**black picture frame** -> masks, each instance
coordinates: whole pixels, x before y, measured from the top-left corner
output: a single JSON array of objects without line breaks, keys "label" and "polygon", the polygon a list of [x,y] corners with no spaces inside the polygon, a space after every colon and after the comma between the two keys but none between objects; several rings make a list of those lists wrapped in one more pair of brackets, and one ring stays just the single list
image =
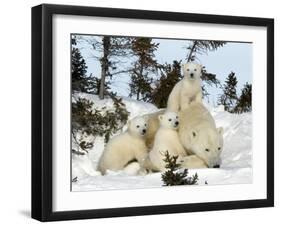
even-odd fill
[{"label": "black picture frame", "polygon": [[[238,209],[264,207],[269,207],[274,206],[274,19],[260,18],[195,14],[185,13],[153,11],[149,11],[126,9],[73,6],[43,4],[32,8],[32,218],[42,221],[71,220],[76,219],[118,217],[127,216],[159,214],[202,211]],[[173,21],[219,24],[230,25],[242,25],[263,27],[267,27],[267,140],[267,198],[265,199],[218,202],[187,204],[177,204],[153,206],[84,210],[79,210],[56,212],[52,210],[52,112],[52,100],[53,96],[52,91],[52,19],[54,14],[89,16],[119,18]]]}]

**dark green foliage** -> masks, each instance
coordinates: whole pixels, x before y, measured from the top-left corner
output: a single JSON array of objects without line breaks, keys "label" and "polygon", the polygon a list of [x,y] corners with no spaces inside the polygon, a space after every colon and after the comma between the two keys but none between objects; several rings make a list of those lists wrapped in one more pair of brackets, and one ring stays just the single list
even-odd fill
[{"label": "dark green foliage", "polygon": [[151,98],[151,102],[157,106],[159,108],[166,108],[169,95],[176,84],[178,82],[182,79],[181,68],[181,61],[174,61],[172,65],[170,64],[163,65],[160,79],[155,83],[156,87],[152,92]]},{"label": "dark green foliage", "polygon": [[189,51],[186,58],[187,62],[193,61],[197,59],[197,55],[204,54],[205,54],[209,51],[214,51],[221,47],[222,47],[228,42],[220,41],[207,41],[195,40],[191,42],[191,43],[187,48]]},{"label": "dark green foliage", "polygon": [[105,131],[104,136],[105,134],[105,142],[107,143],[111,136],[122,128],[127,122],[129,113],[126,108],[125,104],[122,102],[122,98],[117,98],[116,96],[112,95],[111,94],[112,101],[113,99],[114,110],[107,110],[105,116],[106,116],[104,120],[106,128]]},{"label": "dark green foliage", "polygon": [[207,86],[212,86],[214,85],[216,87],[221,87],[220,81],[216,78],[216,74],[211,73],[207,72],[207,71],[205,67],[203,67],[202,70],[202,77],[201,75],[202,83],[202,89],[203,97],[205,97],[209,96],[209,94],[207,90]]},{"label": "dark green foliage", "polygon": [[188,169],[184,169],[183,171],[179,171],[180,165],[181,164],[177,163],[178,156],[170,156],[168,151],[167,151],[164,156],[166,157],[162,160],[164,160],[166,164],[165,167],[167,170],[161,175],[164,186],[183,185],[197,185],[197,183],[199,179],[197,173],[196,174],[189,177],[188,174]]},{"label": "dark green foliage", "polygon": [[241,92],[241,93],[240,97],[239,97],[236,105],[233,112],[235,113],[239,113],[250,112],[252,111],[252,84],[250,84],[246,83],[243,88]]},{"label": "dark green foliage", "polygon": [[130,88],[130,97],[135,96],[137,100],[149,101],[151,98],[153,78],[149,75],[154,72],[154,76],[157,71],[158,65],[155,56],[154,52],[158,49],[159,43],[153,43],[151,38],[135,38],[132,42],[132,48],[133,54],[136,58],[136,60],[133,64],[132,68],[130,70],[131,77]]},{"label": "dark green foliage", "polygon": [[71,57],[72,65],[71,69],[72,77],[72,89],[73,91],[88,92],[90,88],[91,90],[90,80],[86,75],[87,71],[87,67],[85,61],[82,56],[78,48],[72,48],[72,59]]},{"label": "dark green foliage", "polygon": [[[101,79],[96,77],[91,77],[92,80],[91,81],[93,85],[93,89],[91,93],[97,95],[99,95],[100,91],[101,81]],[[110,83],[109,81],[105,81],[104,84],[104,89],[105,89],[104,93],[106,94],[110,93]]]},{"label": "dark green foliage", "polygon": [[148,101],[151,97],[152,88],[151,85],[153,81],[153,78],[149,78],[146,73],[146,75],[142,76],[140,74],[136,74],[139,72],[133,71],[132,73],[130,87],[130,95],[128,96],[133,97],[135,94],[137,100]]},{"label": "dark green foliage", "polygon": [[78,45],[77,44],[76,36],[72,36],[71,39],[72,46],[71,63],[72,84],[72,90],[73,92],[77,91],[81,92],[85,92],[89,93],[93,91],[94,87],[93,79],[94,77],[92,75],[88,76],[86,75],[87,71],[87,66],[85,61],[81,54],[80,50],[74,46]]},{"label": "dark green foliage", "polygon": [[75,103],[72,103],[72,121],[73,129],[82,131],[89,135],[97,136],[101,136],[105,135],[109,136],[118,131],[120,127],[124,126],[127,121],[128,117],[128,113],[124,104],[121,98],[113,98],[114,103],[113,104],[115,108],[108,110],[93,109],[94,103],[86,99],[79,98]]},{"label": "dark green foliage", "polygon": [[90,36],[83,40],[92,46],[93,50],[100,52],[102,56],[92,56],[100,61],[101,69],[101,74],[100,79],[95,81],[96,85],[98,81],[99,86],[97,88],[100,99],[104,99],[105,95],[110,92],[109,91],[110,80],[114,76],[123,73],[128,72],[128,70],[118,70],[122,65],[122,58],[128,57],[130,55],[132,38],[127,37],[123,37],[103,36],[102,40],[97,40],[94,36]]},{"label": "dark green foliage", "polygon": [[[94,107],[94,103],[84,98],[78,98],[76,101],[72,102],[72,133],[74,141],[78,144],[82,151],[87,152],[87,150],[93,147],[93,143],[84,141],[85,140],[79,141],[76,138],[78,133],[89,135],[92,135],[93,137],[100,136],[104,136],[106,142],[108,142],[109,138],[115,133],[121,129],[126,123],[128,119],[128,112],[125,105],[121,100],[123,99],[112,96],[113,104],[113,109],[97,109]],[[80,150],[74,150],[73,153],[75,153],[80,152]]]},{"label": "dark green foliage", "polygon": [[229,112],[233,113],[234,109],[236,105],[237,99],[238,99],[236,91],[237,84],[238,82],[234,72],[231,72],[228,76],[223,87],[223,92],[219,98],[218,103],[220,105],[224,105],[225,110]]}]

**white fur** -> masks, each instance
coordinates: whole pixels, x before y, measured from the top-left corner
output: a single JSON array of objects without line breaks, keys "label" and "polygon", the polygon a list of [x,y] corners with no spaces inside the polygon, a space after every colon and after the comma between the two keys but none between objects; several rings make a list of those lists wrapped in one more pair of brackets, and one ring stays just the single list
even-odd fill
[{"label": "white fur", "polygon": [[160,126],[156,133],[153,147],[151,151],[149,153],[149,160],[151,161],[153,170],[161,171],[165,171],[165,162],[163,161],[164,157],[164,153],[168,151],[171,156],[179,156],[178,160],[180,161],[182,157],[186,156],[186,152],[185,152],[184,148],[180,142],[177,129],[179,124],[179,119],[177,113],[171,112],[167,112],[163,115],[159,115],[160,125]]},{"label": "white fur", "polygon": [[216,128],[215,122],[213,118],[207,109],[200,103],[194,102],[190,104],[189,108],[183,110],[179,113],[182,122],[179,127],[179,134],[180,140],[184,147],[190,152],[196,155],[205,162],[208,167],[213,167],[220,164],[220,155],[223,148],[223,128]]},{"label": "white fur", "polygon": [[149,120],[148,121],[147,127],[148,125],[147,131],[145,135],[146,144],[149,149],[151,149],[153,146],[154,138],[157,131],[159,127],[160,122],[159,119],[159,115],[164,114],[165,110],[160,110],[158,111],[153,113],[145,114],[144,117],[145,117]]},{"label": "white fur", "polygon": [[187,156],[182,159],[181,166],[184,168],[193,169],[202,168],[206,168],[208,167],[205,162],[196,155],[190,155],[188,156]]},{"label": "white fur", "polygon": [[183,109],[188,108],[191,102],[197,102],[201,103],[202,101],[201,74],[202,76],[202,66],[192,62],[191,62],[184,64],[182,67],[184,78],[179,82],[175,85],[172,91],[169,96],[167,106],[167,110],[169,111],[178,112],[181,110],[185,110]]},{"label": "white fur", "polygon": [[129,121],[127,131],[123,133],[112,138],[107,145],[102,155],[98,165],[98,169],[102,174],[106,174],[106,170],[110,170],[115,171],[122,170],[131,160],[135,159],[142,165],[147,156],[147,148],[145,142],[144,136],[146,132],[147,128],[147,119],[144,117],[137,117]]}]

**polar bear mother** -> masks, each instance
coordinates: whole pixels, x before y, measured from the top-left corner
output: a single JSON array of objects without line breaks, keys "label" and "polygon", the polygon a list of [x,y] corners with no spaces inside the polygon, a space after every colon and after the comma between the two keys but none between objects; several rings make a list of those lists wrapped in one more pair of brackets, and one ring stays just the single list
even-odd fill
[{"label": "polar bear mother", "polygon": [[[189,107],[181,111],[180,111],[179,115],[182,123],[180,123],[179,128],[179,134],[180,140],[183,145],[190,153],[190,154],[194,154],[198,157],[203,160],[208,167],[217,167],[220,163],[220,155],[223,148],[223,127],[217,128],[215,122],[213,118],[209,112],[202,103],[192,102]],[[188,164],[184,166],[188,168]]]}]

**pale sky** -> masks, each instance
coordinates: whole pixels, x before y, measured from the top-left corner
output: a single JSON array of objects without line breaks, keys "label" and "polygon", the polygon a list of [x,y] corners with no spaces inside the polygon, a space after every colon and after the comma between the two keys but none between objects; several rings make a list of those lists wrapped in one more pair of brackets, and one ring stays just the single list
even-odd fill
[{"label": "pale sky", "polygon": [[[223,84],[226,78],[231,71],[235,72],[238,81],[237,90],[240,94],[240,90],[246,82],[252,83],[252,43],[242,43],[228,42],[224,47],[220,48],[216,51],[201,55],[197,55],[197,62],[205,66],[208,72],[216,74],[221,83]],[[155,53],[158,63],[171,63],[175,60],[182,60],[184,63],[188,51],[184,47],[190,44],[188,40],[155,39],[154,39],[152,40],[156,43],[159,43],[159,48]],[[88,67],[87,74],[93,73],[94,76],[99,77],[100,75],[100,62],[91,56],[100,54],[97,51],[93,51],[90,45],[84,42],[80,42],[77,46],[80,49]],[[111,88],[120,96],[128,96],[129,92],[128,80],[129,76],[125,74],[121,74],[113,78]],[[208,86],[207,89],[210,94],[208,102],[209,101],[214,104],[217,102],[217,97],[222,91],[218,88]],[[132,61],[130,57],[126,59],[123,59],[124,63],[121,68],[129,66]]]}]

